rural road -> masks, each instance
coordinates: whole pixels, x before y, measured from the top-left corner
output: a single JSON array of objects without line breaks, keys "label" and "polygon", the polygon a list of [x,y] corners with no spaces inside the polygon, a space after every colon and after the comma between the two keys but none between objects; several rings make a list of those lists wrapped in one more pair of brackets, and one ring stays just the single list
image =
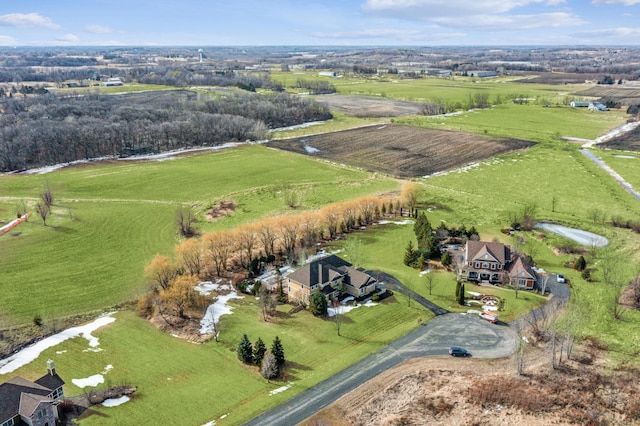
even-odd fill
[{"label": "rural road", "polygon": [[[250,426],[267,425],[295,425],[329,405],[339,398],[383,372],[410,359],[431,356],[448,356],[448,349],[452,346],[465,347],[475,358],[498,358],[510,356],[514,352],[517,335],[516,330],[527,327],[533,320],[551,315],[568,301],[570,293],[568,285],[556,283],[556,276],[552,274],[549,279],[548,290],[555,295],[552,301],[507,325],[491,324],[481,319],[476,315],[460,313],[451,313],[421,297],[414,297],[415,301],[434,311],[436,317],[357,363],[246,423]],[[404,294],[411,292],[393,277],[386,274],[376,273],[389,287]]]},{"label": "rural road", "polygon": [[452,313],[434,304],[418,294],[408,289],[392,276],[378,271],[369,271],[386,284],[387,288],[411,296],[413,300],[435,313],[436,317],[357,363],[250,421],[245,425],[295,425],[384,371],[410,359],[429,356],[448,356],[448,349],[452,346],[460,346],[466,348],[475,358],[499,358],[509,356],[514,352],[517,335],[512,328],[503,325],[491,324],[481,319],[476,315],[470,315],[462,313]]},{"label": "rural road", "polygon": [[384,371],[413,358],[429,356],[448,356],[448,349],[452,346],[464,346],[476,358],[499,358],[509,356],[515,349],[516,333],[509,327],[491,324],[481,319],[476,315],[450,313],[438,316],[364,359],[276,407],[249,421],[246,425],[295,425]]}]

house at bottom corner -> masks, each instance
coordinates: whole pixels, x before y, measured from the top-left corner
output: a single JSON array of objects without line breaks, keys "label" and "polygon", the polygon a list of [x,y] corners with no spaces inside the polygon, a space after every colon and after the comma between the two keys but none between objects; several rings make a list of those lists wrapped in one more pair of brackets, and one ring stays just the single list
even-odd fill
[{"label": "house at bottom corner", "polygon": [[57,375],[53,361],[49,360],[47,364],[48,370],[47,374],[32,382],[21,377],[15,377],[0,385],[0,426],[17,426],[21,425],[36,426],[55,426],[58,419],[57,404],[64,398],[63,389],[64,381]]},{"label": "house at bottom corner", "polygon": [[335,255],[313,261],[286,276],[288,295],[290,301],[308,304],[312,294],[317,290],[323,293],[327,299],[335,298],[341,290],[357,298],[366,296],[374,292],[376,288],[376,280],[366,273],[355,268],[348,262]]}]

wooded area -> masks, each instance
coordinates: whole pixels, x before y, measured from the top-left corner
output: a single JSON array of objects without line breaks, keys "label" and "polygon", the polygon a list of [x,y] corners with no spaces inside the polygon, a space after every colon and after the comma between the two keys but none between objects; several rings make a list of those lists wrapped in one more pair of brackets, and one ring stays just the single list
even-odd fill
[{"label": "wooded area", "polygon": [[206,95],[209,100],[198,100],[196,93],[187,91],[162,91],[119,95],[101,95],[93,92],[75,96],[50,94],[8,97],[0,99],[0,108],[5,113],[0,116],[0,172],[8,172],[85,159],[109,156],[124,156],[153,153],[194,146],[213,146],[226,142],[264,139],[270,129],[332,118],[329,110],[313,102],[281,93],[262,95],[249,92],[242,92],[225,96]]}]

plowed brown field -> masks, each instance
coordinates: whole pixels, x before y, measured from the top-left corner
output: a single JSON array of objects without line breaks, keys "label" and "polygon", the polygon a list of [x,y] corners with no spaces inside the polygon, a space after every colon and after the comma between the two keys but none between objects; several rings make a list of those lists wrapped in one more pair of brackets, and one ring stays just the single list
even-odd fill
[{"label": "plowed brown field", "polygon": [[270,146],[334,161],[404,178],[423,176],[456,168],[492,157],[501,153],[528,148],[535,144],[525,140],[486,138],[475,134],[394,125],[388,124],[371,126],[350,130],[269,142]]}]

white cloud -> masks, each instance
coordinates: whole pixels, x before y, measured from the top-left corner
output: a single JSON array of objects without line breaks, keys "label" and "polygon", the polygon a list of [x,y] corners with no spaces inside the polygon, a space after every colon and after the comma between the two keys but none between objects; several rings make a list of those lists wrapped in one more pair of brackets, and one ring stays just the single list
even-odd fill
[{"label": "white cloud", "polygon": [[60,25],[54,23],[50,18],[44,17],[37,13],[30,13],[26,14],[20,13],[14,13],[12,14],[0,15],[0,26],[29,27],[41,27],[51,29],[61,29]]},{"label": "white cloud", "polygon": [[479,15],[490,15],[508,12],[517,8],[533,4],[543,4],[549,6],[557,5],[565,2],[565,0],[366,0],[363,10],[373,13],[381,13],[389,16],[416,19],[429,20],[435,17],[453,17]]},{"label": "white cloud", "polygon": [[525,30],[539,28],[554,28],[583,25],[587,23],[577,16],[563,12],[557,12],[555,13],[549,13],[530,15],[480,15],[460,17],[444,17],[434,19],[434,22],[452,27],[460,27],[472,29],[492,29],[496,31],[509,30]]},{"label": "white cloud", "polygon": [[111,33],[112,29],[106,26],[105,26],[94,24],[90,25],[85,25],[84,30],[90,33],[99,34],[104,34]]},{"label": "white cloud", "polygon": [[14,38],[10,36],[8,36],[0,35],[0,46],[14,46],[17,44],[17,40]]},{"label": "white cloud", "polygon": [[403,42],[422,40],[426,41],[431,40],[443,40],[466,37],[465,33],[444,33],[432,34],[417,30],[378,29],[367,30],[340,32],[318,32],[312,33],[313,36],[321,38],[338,39],[365,39],[388,38]]},{"label": "white cloud", "polygon": [[637,4],[640,4],[640,0],[592,0],[592,4],[597,5],[608,5],[619,4],[629,6]]},{"label": "white cloud", "polygon": [[581,38],[604,38],[627,37],[640,37],[640,28],[618,27],[620,28],[613,28],[594,30],[578,32],[572,35]]},{"label": "white cloud", "polygon": [[76,42],[80,40],[76,35],[72,34],[66,34],[64,35],[63,35],[56,37],[56,40],[65,42],[69,42],[71,43]]}]

